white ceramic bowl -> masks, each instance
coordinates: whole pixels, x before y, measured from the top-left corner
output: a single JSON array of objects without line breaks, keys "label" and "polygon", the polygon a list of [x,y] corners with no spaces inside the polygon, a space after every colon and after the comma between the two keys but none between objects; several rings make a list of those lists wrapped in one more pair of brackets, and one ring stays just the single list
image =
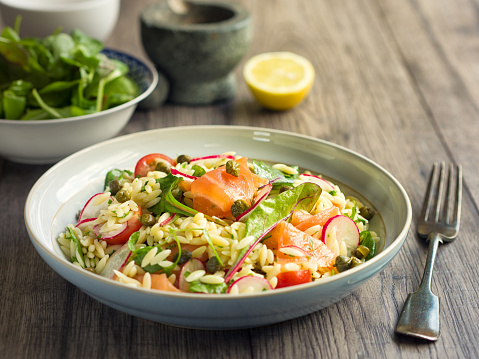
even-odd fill
[{"label": "white ceramic bowl", "polygon": [[[195,328],[218,329],[229,329],[253,327],[274,323],[305,315],[326,307],[348,295],[356,288],[382,270],[398,253],[407,235],[411,220],[411,207],[407,194],[397,180],[377,164],[358,154],[339,146],[310,137],[274,130],[246,127],[220,126],[190,126],[147,131],[116,138],[80,151],[57,164],[44,174],[32,188],[25,205],[25,223],[33,244],[41,256],[56,272],[94,298],[114,308],[136,316],[171,325]],[[251,158],[298,164],[305,168],[322,173],[361,193],[378,211],[382,217],[386,231],[384,247],[380,253],[366,263],[342,273],[311,283],[260,293],[237,295],[192,294],[167,292],[128,287],[78,268],[67,260],[57,245],[56,238],[66,225],[75,221],[75,215],[82,204],[94,193],[101,191],[106,172],[113,168],[132,168],[141,156],[153,152],[162,152],[171,156],[181,153],[198,156],[221,153],[225,151],[233,151]]]},{"label": "white ceramic bowl", "polygon": [[31,164],[38,164],[53,163],[81,149],[112,137],[118,134],[130,119],[139,102],[147,97],[156,87],[158,80],[158,74],[155,68],[151,63],[142,61],[127,54],[106,48],[103,52],[110,58],[121,60],[129,66],[130,70],[129,75],[139,86],[142,92],[138,97],[117,107],[93,114],[63,119],[56,119],[36,121],[21,121],[0,119],[0,156],[15,162]]},{"label": "white ceramic bowl", "polygon": [[23,37],[45,37],[52,34],[55,30],[61,27],[63,32],[69,33],[76,27],[92,37],[104,42],[110,36],[116,25],[119,16],[120,6],[120,0],[0,0],[0,15],[4,24],[13,27],[17,16],[21,16],[22,20],[19,34]]}]

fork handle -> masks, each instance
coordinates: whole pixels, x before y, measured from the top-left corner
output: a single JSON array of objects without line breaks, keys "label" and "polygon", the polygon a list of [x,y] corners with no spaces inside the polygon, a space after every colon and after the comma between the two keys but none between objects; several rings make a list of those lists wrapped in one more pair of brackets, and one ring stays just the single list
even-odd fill
[{"label": "fork handle", "polygon": [[421,283],[418,290],[427,290],[431,291],[431,285],[433,268],[435,260],[438,247],[439,244],[442,243],[442,236],[438,233],[430,233],[426,241],[429,242],[428,251],[425,267]]},{"label": "fork handle", "polygon": [[437,340],[440,333],[439,298],[431,292],[431,280],[434,263],[438,246],[442,241],[441,235],[437,233],[433,233],[428,236],[429,245],[425,268],[421,283],[418,289],[414,292],[409,294],[407,298],[397,324],[396,329],[397,333],[430,340]]}]

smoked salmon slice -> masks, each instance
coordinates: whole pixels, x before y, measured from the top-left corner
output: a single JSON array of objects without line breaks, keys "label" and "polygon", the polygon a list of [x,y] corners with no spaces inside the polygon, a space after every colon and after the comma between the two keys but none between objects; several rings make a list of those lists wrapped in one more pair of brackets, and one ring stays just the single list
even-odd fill
[{"label": "smoked salmon slice", "polygon": [[291,224],[301,231],[305,231],[311,227],[317,225],[324,226],[328,219],[340,214],[340,210],[337,207],[333,206],[319,212],[318,214],[312,215],[304,211],[299,210],[294,212],[292,216]]},{"label": "smoked salmon slice", "polygon": [[[279,263],[300,262],[314,262],[323,268],[332,268],[335,262],[336,256],[322,241],[312,237],[306,233],[299,230],[290,223],[282,221],[271,231],[270,236],[263,241],[263,242],[268,248],[277,250],[277,258]],[[282,248],[286,248],[299,249],[298,254],[301,252],[305,255],[292,256],[281,251]]]},{"label": "smoked salmon slice", "polygon": [[[150,274],[151,278],[151,289],[152,289],[175,292],[181,292],[181,290],[180,290],[173,285],[168,279],[165,273],[161,273],[163,274]],[[135,276],[135,279],[141,282],[143,282],[144,275],[143,274]]]},{"label": "smoked salmon slice", "polygon": [[234,219],[231,213],[231,207],[236,200],[242,199],[250,204],[256,192],[255,183],[259,182],[258,178],[254,178],[248,167],[246,156],[236,160],[240,166],[239,177],[227,173],[225,165],[206,173],[191,183],[191,188],[193,204],[193,208],[198,211],[210,216],[215,216],[219,218]]}]

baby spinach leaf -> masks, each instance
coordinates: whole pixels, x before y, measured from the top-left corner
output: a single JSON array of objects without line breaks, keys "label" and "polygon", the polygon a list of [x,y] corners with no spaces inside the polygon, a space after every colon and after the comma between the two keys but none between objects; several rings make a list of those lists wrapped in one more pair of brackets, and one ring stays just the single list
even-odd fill
[{"label": "baby spinach leaf", "polygon": [[226,283],[216,284],[207,284],[203,283],[198,280],[190,283],[189,284],[189,291],[191,292],[198,293],[202,293],[219,294],[226,293],[228,286]]},{"label": "baby spinach leaf", "polygon": [[360,234],[360,245],[363,245],[369,248],[369,253],[365,259],[366,261],[370,259],[375,255],[376,249],[376,244],[370,232],[366,230],[367,231],[362,231]]},{"label": "baby spinach leaf", "polygon": [[104,189],[107,187],[112,180],[118,180],[123,184],[125,177],[129,177],[134,176],[132,172],[128,170],[124,170],[114,169],[108,172],[105,178],[104,185]]},{"label": "baby spinach leaf", "polygon": [[[136,83],[126,76],[129,71],[127,64],[115,59],[110,59],[102,53],[103,43],[88,36],[79,30],[73,30],[71,34],[63,33],[59,30],[44,38],[19,38],[19,20],[14,29],[5,26],[0,35],[0,86],[1,96],[0,117],[11,119],[34,120],[38,119],[59,118],[85,115],[118,106],[135,98],[140,92]],[[22,80],[33,85],[26,94],[8,91],[15,80]]]},{"label": "baby spinach leaf", "polygon": [[254,236],[255,240],[253,244],[241,250],[226,276],[225,281],[229,282],[233,276],[239,269],[241,265],[252,250],[280,221],[288,219],[294,210],[298,210],[302,209],[309,212],[315,204],[321,193],[322,189],[317,184],[311,183],[303,183],[303,184],[282,193],[275,197],[264,200],[255,208],[246,222],[245,236]]},{"label": "baby spinach leaf", "polygon": [[[298,175],[291,175],[279,170],[272,167],[261,161],[254,160],[253,163],[254,173],[261,177],[265,178],[272,182],[273,187],[279,187],[285,185],[293,185],[294,180],[298,178]],[[297,168],[298,167],[292,167]]]},{"label": "baby spinach leaf", "polygon": [[313,183],[306,182],[290,190],[284,192],[273,198],[264,199],[259,206],[255,208],[246,222],[245,236],[253,236],[258,239],[264,233],[268,231],[281,220],[289,217],[293,210],[303,209],[309,212],[321,194],[321,187]]}]

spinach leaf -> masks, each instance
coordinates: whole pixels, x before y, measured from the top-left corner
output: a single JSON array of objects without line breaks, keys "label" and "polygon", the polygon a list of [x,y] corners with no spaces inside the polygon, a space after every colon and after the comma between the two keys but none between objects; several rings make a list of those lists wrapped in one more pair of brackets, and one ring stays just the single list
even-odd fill
[{"label": "spinach leaf", "polygon": [[[296,179],[300,176],[296,175],[292,175],[284,173],[284,172],[274,168],[272,166],[268,165],[261,161],[254,160],[253,163],[254,173],[259,176],[267,179],[272,182],[274,188],[280,187],[284,185],[292,185],[295,179]],[[292,167],[297,168],[298,167]]]},{"label": "spinach leaf", "polygon": [[190,283],[189,284],[189,290],[190,292],[199,293],[204,293],[219,294],[226,293],[228,286],[226,283],[216,284],[207,284],[203,283],[198,280]]},{"label": "spinach leaf", "polygon": [[[169,172],[167,176],[156,180],[159,184],[162,192],[160,201],[148,210],[156,215],[160,215],[165,212],[180,214],[193,217],[199,212],[178,201],[177,197],[182,194],[178,187],[178,183],[182,178],[171,175]],[[225,225],[225,221],[206,215],[205,218],[218,224]]]},{"label": "spinach leaf", "polygon": [[176,207],[172,208],[166,200],[167,194],[171,193],[172,189],[176,188],[179,181],[179,178],[172,175],[168,172],[167,176],[156,180],[160,185],[161,193],[161,198],[159,202],[148,210],[156,215],[160,215],[165,212],[178,213]]},{"label": "spinach leaf", "polygon": [[268,198],[263,201],[255,208],[246,222],[245,236],[253,236],[258,239],[263,233],[268,231],[281,220],[289,217],[293,210],[303,209],[309,212],[321,194],[321,187],[313,183],[308,182],[284,192],[273,198]]},{"label": "spinach leaf", "polygon": [[363,245],[369,248],[369,253],[365,259],[366,261],[372,258],[376,253],[376,244],[370,232],[368,231],[362,231],[360,234],[360,245]]},{"label": "spinach leaf", "polygon": [[202,167],[197,165],[193,165],[192,168],[194,171],[193,175],[196,177],[200,177],[204,175],[207,172]]},{"label": "spinach leaf", "polygon": [[[141,233],[137,231],[133,233],[130,237],[128,241],[128,247],[132,253],[131,257],[137,265],[141,266],[141,264],[145,256],[155,246],[148,246],[136,249],[136,244]],[[181,246],[175,235],[175,240],[177,241],[177,245],[179,250],[179,254],[177,260],[171,265],[167,267],[163,267],[157,264],[153,265],[150,264],[142,268],[146,271],[150,273],[159,273],[157,272],[165,273],[169,276],[174,268],[175,268],[180,258],[181,252]],[[158,249],[158,253],[164,250],[159,245],[155,245]]]},{"label": "spinach leaf", "polygon": [[226,276],[225,281],[229,282],[251,251],[267,234],[272,229],[282,220],[287,220],[294,210],[298,210],[302,209],[310,212],[323,190],[316,184],[307,182],[282,193],[275,197],[266,199],[259,204],[253,211],[246,222],[245,236],[252,236],[256,239],[252,245],[244,248],[239,252],[235,261]]},{"label": "spinach leaf", "polygon": [[107,187],[112,180],[118,180],[123,184],[126,177],[130,177],[133,176],[133,172],[126,170],[113,169],[108,172],[105,178],[104,185],[104,189]]},{"label": "spinach leaf", "polygon": [[[88,36],[79,30],[73,30],[71,34],[62,33],[58,30],[51,35],[44,38],[20,38],[19,33],[20,21],[16,22],[15,28],[5,27],[0,34],[0,117],[15,120],[32,120],[69,117],[89,114],[118,106],[137,97],[140,92],[138,85],[127,76],[129,70],[128,65],[119,60],[111,59],[101,52],[104,46],[101,42]],[[22,80],[30,86],[28,92],[20,94],[16,89],[18,80]]]}]

